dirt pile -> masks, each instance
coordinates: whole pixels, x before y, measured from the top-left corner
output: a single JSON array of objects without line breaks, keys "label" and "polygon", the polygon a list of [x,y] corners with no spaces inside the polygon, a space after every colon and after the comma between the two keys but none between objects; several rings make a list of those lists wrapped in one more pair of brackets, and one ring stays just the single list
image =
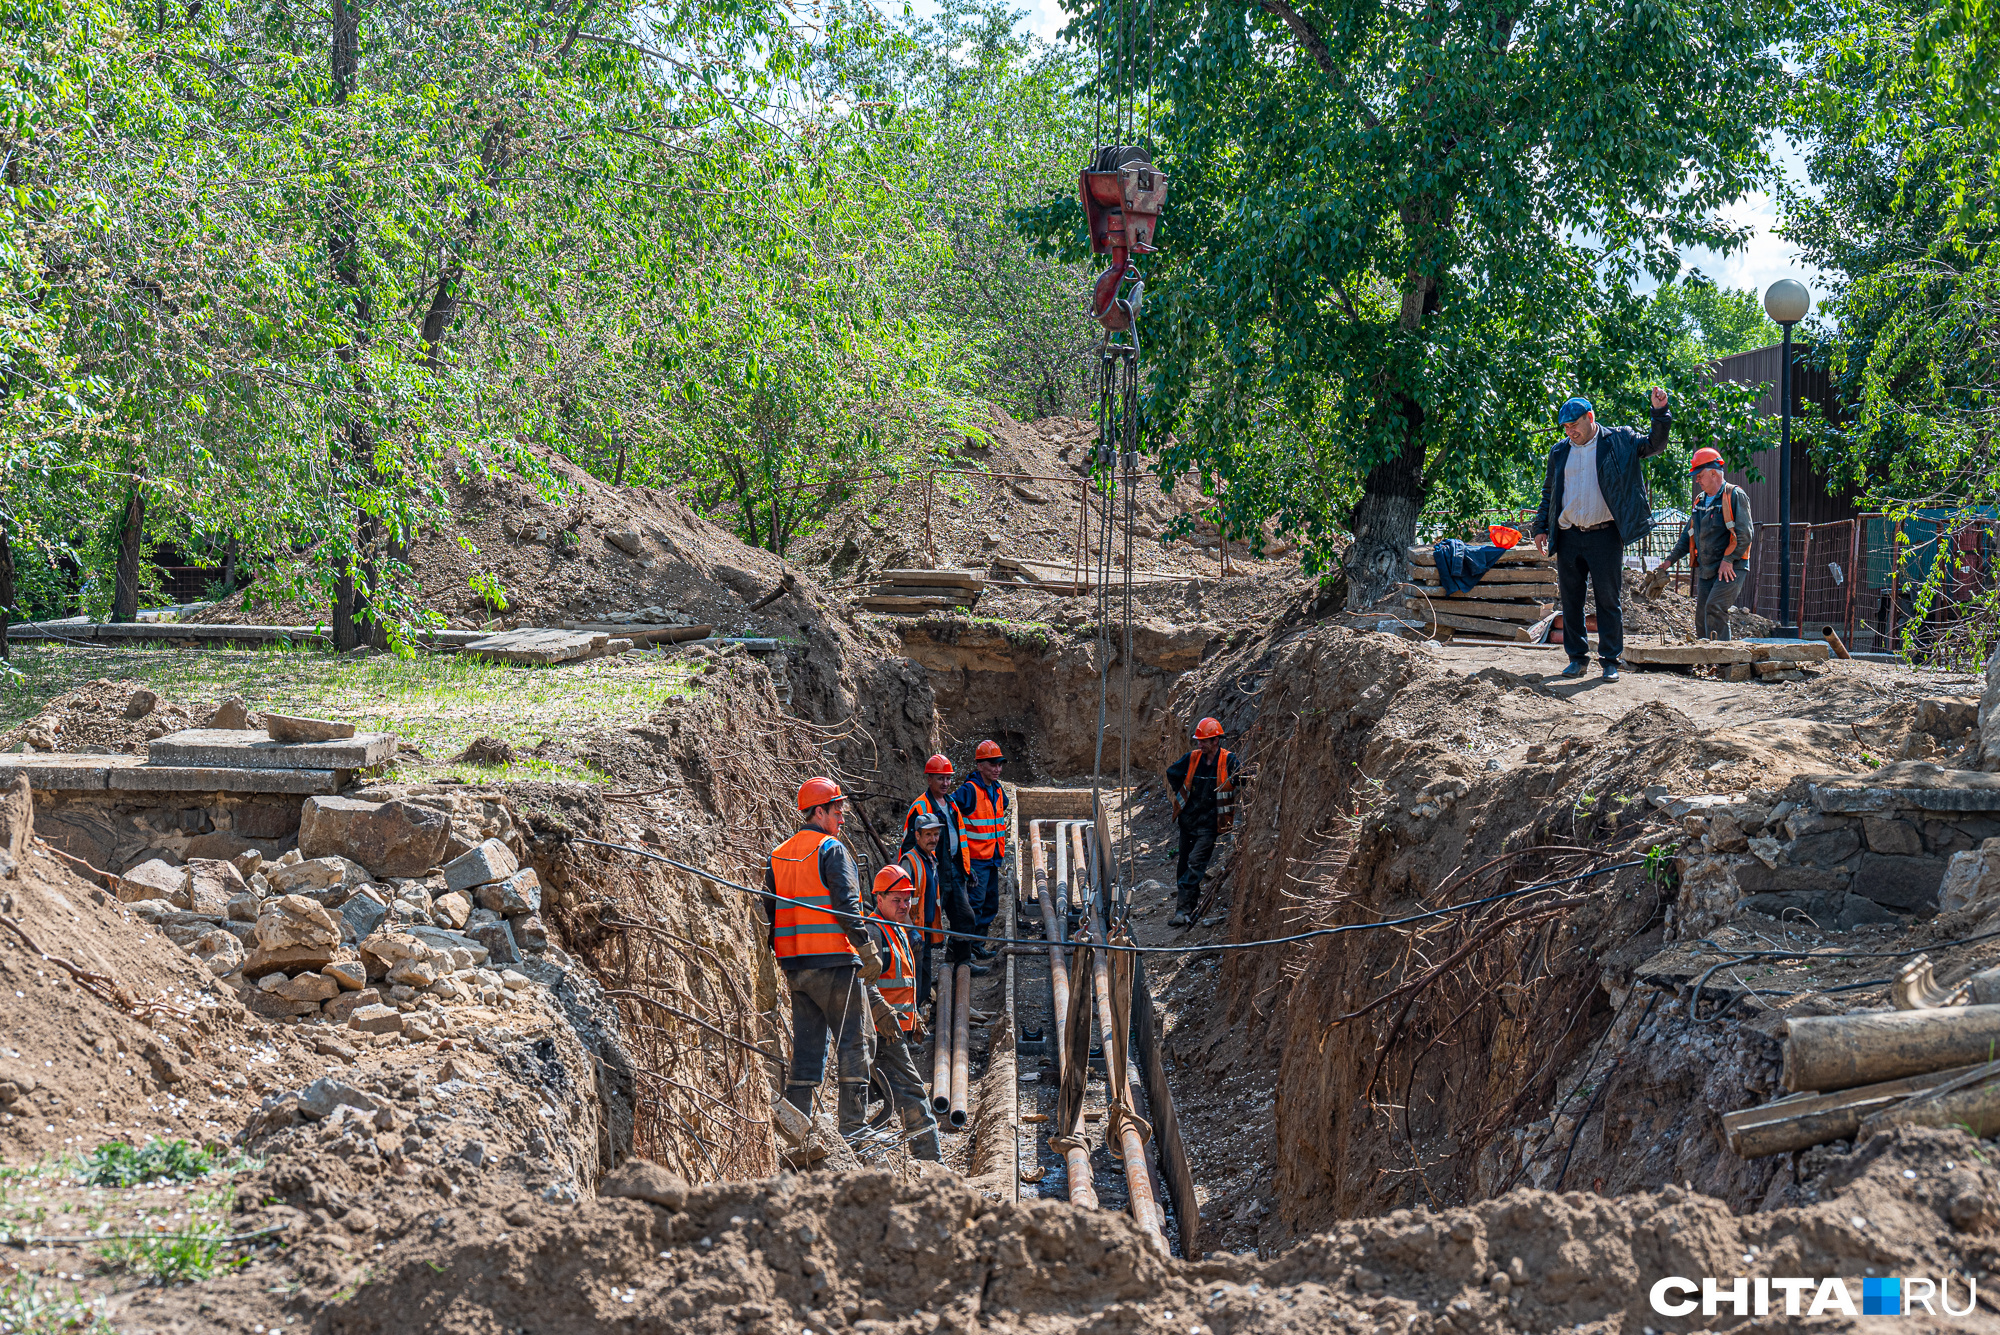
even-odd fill
[{"label": "dirt pile", "polygon": [[102,678],[52,699],[33,716],[16,727],[0,733],[0,753],[26,746],[39,751],[109,754],[143,752],[149,742],[172,732],[208,724],[218,708],[164,700],[139,681]]},{"label": "dirt pile", "polygon": [[[1088,563],[1096,560],[1102,514],[1094,491],[1086,503],[1080,492],[1096,437],[1095,424],[1081,418],[1046,418],[1023,424],[996,410],[987,442],[960,445],[947,466],[964,472],[942,473],[928,492],[924,481],[864,481],[796,551],[797,558],[834,580],[864,582],[881,570],[933,566],[984,569],[998,556],[1071,568],[1081,549]],[[1214,577],[1222,573],[1222,543],[1212,522],[1194,517],[1187,537],[1163,542],[1162,534],[1177,520],[1202,509],[1202,498],[1187,484],[1169,495],[1148,477],[1139,485],[1134,533],[1135,570]],[[1290,544],[1274,536],[1266,543],[1262,559],[1253,559],[1246,542],[1229,542],[1229,569],[1239,577],[1296,569]],[[1115,561],[1123,563],[1122,506],[1113,516],[1121,525],[1111,545]]]}]

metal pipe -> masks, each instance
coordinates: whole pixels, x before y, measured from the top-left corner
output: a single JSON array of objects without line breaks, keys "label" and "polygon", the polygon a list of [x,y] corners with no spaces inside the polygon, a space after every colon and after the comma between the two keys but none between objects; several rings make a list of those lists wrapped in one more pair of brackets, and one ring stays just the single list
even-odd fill
[{"label": "metal pipe", "polygon": [[1066,909],[1069,903],[1069,860],[1067,844],[1063,834],[1068,822],[1055,821],[1052,828],[1052,840],[1055,852],[1055,883],[1053,892]]},{"label": "metal pipe", "polygon": [[946,968],[941,974],[938,982],[937,1003],[933,1015],[934,1058],[931,1101],[934,1113],[942,1114],[950,1108],[951,1064],[951,1026],[954,971]]},{"label": "metal pipe", "polygon": [[1085,852],[1083,832],[1087,821],[1065,822],[1069,833],[1072,864],[1072,879],[1070,900],[1073,911],[1091,912],[1091,890],[1094,886],[1093,870]]},{"label": "metal pipe", "polygon": [[1047,888],[1047,871],[1045,865],[1041,840],[1041,819],[1028,822],[1028,839],[1032,880],[1031,898],[1038,901],[1044,898]]},{"label": "metal pipe", "polygon": [[[1162,1252],[1166,1252],[1167,1246],[1162,1227],[1164,1216],[1154,1198],[1151,1177],[1146,1163],[1144,1142],[1130,1121],[1120,1123],[1120,1136],[1124,1170],[1132,1213],[1136,1222]],[[1107,1076],[1113,1070],[1116,1044],[1104,926],[1094,903],[1089,918],[1093,944],[1097,947],[1093,954],[1093,982],[1098,1011],[1101,1041],[1106,1057]],[[1127,1101],[1131,1098],[1128,1075]]]},{"label": "metal pipe", "polygon": [[954,989],[954,1003],[951,1066],[950,1124],[955,1128],[963,1127],[968,1119],[967,1102],[969,1087],[969,1023],[971,978],[969,962],[957,965],[957,977]]},{"label": "metal pipe", "polygon": [[1797,638],[1800,632],[1792,619],[1791,600],[1791,578],[1792,554],[1790,546],[1791,516],[1791,473],[1790,434],[1793,392],[1792,339],[1793,321],[1782,324],[1780,405],[1781,427],[1779,470],[1779,598],[1780,618],[1774,634]]},{"label": "metal pipe", "polygon": [[1825,640],[1836,657],[1842,659],[1851,659],[1851,654],[1833,626],[1821,626],[1821,636]]}]

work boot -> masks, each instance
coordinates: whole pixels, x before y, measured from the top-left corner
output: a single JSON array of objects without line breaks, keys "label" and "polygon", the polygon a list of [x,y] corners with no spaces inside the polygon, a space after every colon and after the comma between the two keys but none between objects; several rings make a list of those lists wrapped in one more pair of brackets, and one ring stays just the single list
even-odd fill
[{"label": "work boot", "polygon": [[784,1100],[810,1118],[812,1114],[812,1101],[817,1085],[788,1083],[784,1092]]},{"label": "work boot", "polygon": [[1620,678],[1620,668],[1616,662],[1609,662],[1602,665],[1602,679],[1607,682],[1617,682]]},{"label": "work boot", "polygon": [[839,1089],[837,1117],[839,1130],[843,1137],[851,1137],[865,1126],[869,1091],[868,1084],[841,1082]]},{"label": "work boot", "polygon": [[1192,916],[1188,909],[1177,909],[1175,913],[1170,917],[1168,925],[1172,927],[1183,927],[1190,924]]},{"label": "work boot", "polygon": [[1585,660],[1571,660],[1560,674],[1561,677],[1569,679],[1579,678],[1583,676],[1588,668]]},{"label": "work boot", "polygon": [[908,1141],[909,1152],[914,1158],[941,1163],[941,1149],[935,1117],[928,1106],[918,1106],[903,1109],[902,1116],[906,1132],[915,1132]]}]

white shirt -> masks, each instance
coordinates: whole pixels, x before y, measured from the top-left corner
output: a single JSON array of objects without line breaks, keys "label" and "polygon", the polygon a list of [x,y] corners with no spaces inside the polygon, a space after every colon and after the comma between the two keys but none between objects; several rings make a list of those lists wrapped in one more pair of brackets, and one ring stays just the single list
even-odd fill
[{"label": "white shirt", "polygon": [[1564,505],[1559,517],[1559,526],[1565,528],[1588,528],[1611,521],[1613,517],[1601,493],[1597,467],[1597,443],[1603,429],[1600,424],[1587,444],[1580,446],[1572,444],[1564,469]]}]

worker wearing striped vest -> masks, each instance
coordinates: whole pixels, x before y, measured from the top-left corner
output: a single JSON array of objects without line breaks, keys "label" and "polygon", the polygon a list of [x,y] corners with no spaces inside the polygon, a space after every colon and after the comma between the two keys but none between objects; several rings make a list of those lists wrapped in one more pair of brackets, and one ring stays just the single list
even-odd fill
[{"label": "worker wearing striped vest", "polygon": [[[935,927],[941,915],[946,927],[968,936],[945,939],[945,963],[950,966],[971,961],[974,943],[969,938],[978,928],[967,891],[972,859],[964,836],[963,815],[952,799],[954,767],[946,756],[934,753],[925,765],[926,790],[912,803],[906,815],[901,851],[906,853],[919,847],[918,831],[926,815],[938,823],[938,838],[929,856],[936,875],[934,884],[935,910],[925,907],[926,922]],[[929,976],[929,949],[924,950],[923,975],[927,985]],[[990,971],[986,965],[971,964],[973,974],[982,975]]]},{"label": "worker wearing striped vest", "polygon": [[878,1045],[874,1068],[876,1082],[899,1113],[913,1156],[936,1161],[941,1157],[934,1114],[912,1049],[923,1036],[916,975],[918,930],[909,923],[914,887],[902,861],[880,869],[874,880],[874,912],[867,929],[883,952],[883,974],[873,987]]},{"label": "worker wearing striped vest", "polygon": [[[912,882],[912,920],[920,929],[915,936],[917,993],[920,1004],[929,1000],[933,978],[932,951],[946,941],[944,931],[946,913],[936,855],[943,832],[943,820],[926,810],[913,814],[910,827],[911,845],[900,853],[897,861]],[[967,916],[961,908],[960,917]]]},{"label": "worker wearing striped vest", "polygon": [[1179,850],[1177,870],[1177,908],[1168,925],[1185,926],[1191,921],[1199,903],[1201,886],[1219,836],[1229,832],[1233,826],[1235,787],[1231,753],[1222,747],[1223,728],[1218,719],[1204,717],[1194,730],[1195,748],[1166,769],[1167,785],[1179,827]]},{"label": "worker wearing striped vest", "polygon": [[[1006,760],[998,743],[989,739],[979,743],[975,751],[975,773],[953,793],[951,800],[962,816],[965,844],[969,856],[967,896],[973,910],[976,932],[986,934],[999,911],[1000,874],[1006,853],[1006,834],[1009,817],[1006,794],[999,777]],[[995,953],[990,945],[979,945],[973,952],[984,959]]]},{"label": "worker wearing striped vest", "polygon": [[807,826],[772,853],[767,870],[769,942],[791,990],[793,1045],[784,1098],[799,1110],[810,1113],[813,1095],[823,1078],[829,1038],[835,1047],[839,1083],[838,1120],[843,1134],[860,1129],[865,1118],[872,1057],[865,985],[881,975],[881,953],[864,926],[857,866],[837,836],[844,817],[844,794],[832,780],[816,776],[800,787],[797,801]]}]

